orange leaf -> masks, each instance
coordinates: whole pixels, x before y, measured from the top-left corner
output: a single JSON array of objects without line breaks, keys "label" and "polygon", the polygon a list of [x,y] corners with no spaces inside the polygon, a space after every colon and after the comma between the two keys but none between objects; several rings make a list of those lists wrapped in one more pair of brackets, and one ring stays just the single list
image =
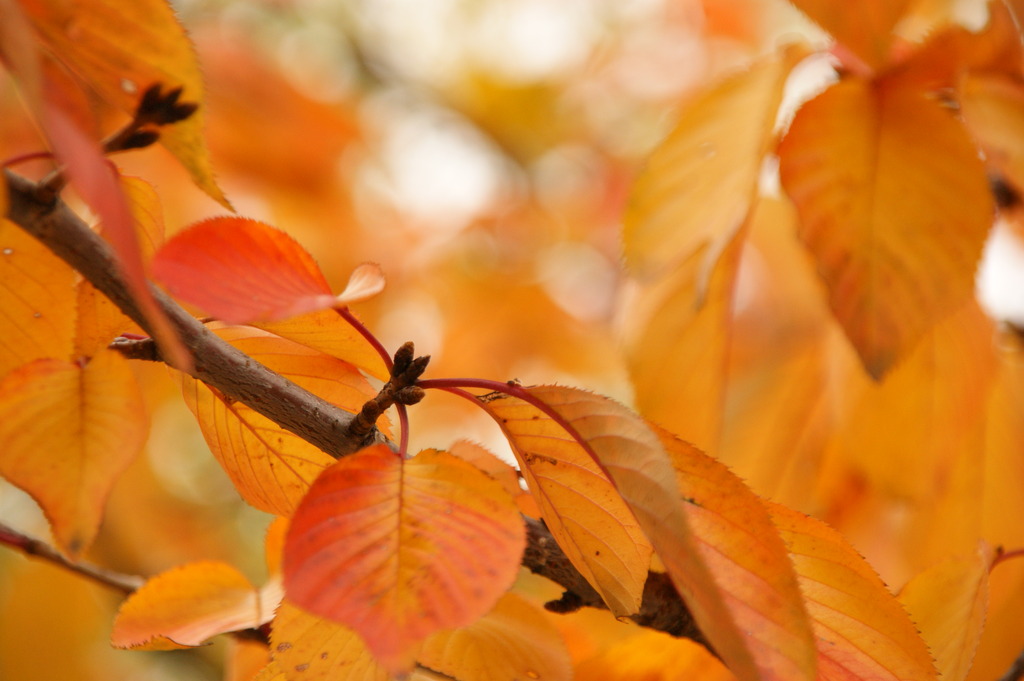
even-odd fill
[{"label": "orange leaf", "polygon": [[950,558],[931,567],[915,576],[900,592],[899,599],[915,622],[935,659],[942,681],[963,681],[970,670],[982,633],[988,608],[988,593],[989,572],[995,553],[987,544],[981,542],[975,554]]},{"label": "orange leaf", "polygon": [[559,633],[540,611],[520,596],[510,593],[503,596],[488,614],[466,627],[457,630],[440,632],[427,639],[417,658],[418,665],[451,678],[478,681],[512,681],[534,679],[549,681],[567,681],[572,678],[569,656]]},{"label": "orange leaf", "polygon": [[74,345],[75,329],[75,299],[67,293],[73,288],[76,275],[73,270],[38,241],[12,222],[0,218],[0,308],[3,312],[4,333],[0,335],[0,378],[19,366],[40,358],[71,359]]},{"label": "orange leaf", "polygon": [[818,643],[820,678],[833,680],[920,681],[936,679],[936,672],[927,647],[905,611],[869,565],[845,540],[840,534],[822,522],[777,504],[766,502],[773,519],[791,555]]},{"label": "orange leaf", "polygon": [[672,460],[683,499],[686,503],[687,520],[713,577],[722,593],[732,621],[749,637],[757,641],[755,645],[779,658],[778,665],[793,664],[802,669],[813,668],[815,655],[811,627],[796,576],[785,546],[761,500],[735,475],[721,463],[663,429],[652,426]]},{"label": "orange leaf", "polygon": [[214,636],[228,632],[258,627],[273,618],[273,607],[268,610],[261,606],[258,592],[236,568],[218,561],[203,561],[179,566],[150,579],[121,605],[113,626],[110,643],[118,648],[161,650],[197,646]]},{"label": "orange leaf", "polygon": [[638,275],[655,275],[693,255],[703,244],[708,246],[700,265],[702,283],[710,266],[742,224],[756,191],[763,158],[770,148],[774,123],[786,80],[794,65],[807,54],[802,49],[792,48],[780,56],[767,60],[748,71],[720,82],[684,106],[674,131],[654,151],[632,192],[625,220],[624,240],[627,263]]},{"label": "orange leaf", "polygon": [[383,667],[374,659],[366,645],[356,632],[345,626],[309,613],[285,600],[277,612],[271,633],[271,651],[273,663],[281,677],[290,681],[388,681],[391,677]]},{"label": "orange leaf", "polygon": [[[674,272],[642,292],[629,308],[630,319],[624,326],[633,332],[628,342],[628,361],[638,409],[644,417],[679,433],[685,433],[690,442],[709,450],[717,449],[726,392],[726,375],[733,316],[733,296],[746,234],[744,230],[734,235],[705,281],[704,267],[708,248],[703,246],[678,266]],[[665,376],[687,376],[686,381],[666,381]]]},{"label": "orange leaf", "polygon": [[[181,379],[186,403],[196,416],[208,445],[244,499],[256,508],[280,515],[290,515],[317,475],[335,461],[332,457],[243,404],[229,400],[200,382],[183,375]],[[355,412],[376,393],[354,367],[342,361],[255,329],[244,327],[228,327],[215,330],[219,335],[249,356],[308,390],[350,412]]]},{"label": "orange leaf", "polygon": [[378,294],[384,289],[385,279],[383,271],[378,263],[362,263],[352,272],[345,288],[337,297],[337,303],[346,304],[366,300]]},{"label": "orange leaf", "polygon": [[153,274],[173,295],[228,323],[243,323],[284,319],[315,310],[332,307],[338,302],[331,293],[329,285],[313,259],[292,237],[266,224],[244,218],[222,217],[200,222],[174,236],[160,249],[153,261]]},{"label": "orange leaf", "polygon": [[960,98],[965,124],[985,153],[988,163],[1005,176],[1019,193],[1024,193],[1024,90],[1018,81],[999,75],[981,75],[966,77]]},{"label": "orange leaf", "polygon": [[[24,10],[33,23],[41,44],[105,102],[130,114],[134,112],[141,92],[153,84],[162,83],[165,90],[182,86],[181,101],[201,103],[203,99],[202,76],[194,50],[172,7],[163,0],[140,0],[127,4],[111,0],[92,0],[87,3],[21,2]],[[160,141],[184,166],[200,188],[227,208],[231,207],[215,182],[208,151],[203,140],[204,114],[201,108],[186,120],[161,129]]]},{"label": "orange leaf", "polygon": [[793,4],[834,37],[840,45],[850,50],[871,67],[879,67],[887,62],[893,37],[892,30],[913,2],[909,0],[865,0],[861,2],[835,2],[831,0],[790,0]]},{"label": "orange leaf", "polygon": [[51,524],[58,545],[70,556],[75,557],[90,544],[98,529],[107,497],[115,480],[142,448],[149,427],[142,410],[143,399],[128,362],[116,352],[103,350],[84,366],[54,359],[39,359],[12,372],[0,382],[0,474],[33,496],[43,509]]},{"label": "orange leaf", "polygon": [[[635,516],[710,643],[737,677],[745,681],[757,679],[814,679],[814,646],[809,634],[786,629],[777,640],[756,630],[752,635],[744,630],[749,621],[735,622],[727,592],[712,573],[689,526],[673,466],[658,437],[637,415],[610,399],[572,388],[542,386],[520,389],[523,396],[512,399],[497,397],[484,401],[484,406],[496,416],[515,448],[531,454],[535,449],[552,458],[551,451],[564,458],[586,455],[598,463]],[[515,403],[528,400],[536,410],[543,404],[544,418],[524,410]],[[560,481],[566,467],[561,466],[549,476]],[[573,490],[575,481],[567,477],[566,489]]]},{"label": "orange leaf", "polygon": [[895,79],[870,82],[852,78],[840,82],[800,108],[779,150],[783,185],[796,204],[800,219],[799,235],[811,253],[828,288],[830,306],[872,377],[879,378],[908,351],[939,318],[963,304],[974,291],[974,271],[992,219],[992,201],[985,174],[976,150],[958,121],[946,110],[911,83]]},{"label": "orange leaf", "polygon": [[638,612],[649,568],[652,550],[649,541],[609,477],[587,451],[573,443],[560,425],[543,414],[537,407],[515,398],[502,398],[480,403],[494,417],[508,437],[525,479],[553,536],[573,564],[602,597],[614,615],[624,616]]},{"label": "orange leaf", "polygon": [[382,444],[337,461],[319,477],[295,512],[285,546],[284,571],[287,598],[305,609],[356,629],[376,658],[393,673],[409,669],[420,642],[437,630],[467,625],[486,613],[514,580],[525,543],[525,529],[514,504],[498,483],[477,469],[445,452],[427,450],[406,461]]},{"label": "orange leaf", "polygon": [[695,681],[735,681],[735,677],[717,658],[701,645],[687,639],[676,638],[648,629],[626,639],[606,647],[594,657],[586,660],[575,669],[575,681],[678,681],[691,679]]}]

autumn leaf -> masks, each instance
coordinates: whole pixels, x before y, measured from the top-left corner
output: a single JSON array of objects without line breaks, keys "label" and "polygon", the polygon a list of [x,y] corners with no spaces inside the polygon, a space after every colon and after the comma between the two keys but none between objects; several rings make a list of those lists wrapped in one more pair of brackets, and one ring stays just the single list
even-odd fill
[{"label": "autumn leaf", "polygon": [[799,234],[811,254],[828,289],[829,304],[870,374],[877,379],[884,375],[943,316],[961,306],[973,292],[975,268],[992,219],[992,203],[985,174],[975,148],[959,121],[912,83],[895,78],[869,82],[852,77],[833,86],[801,108],[779,149],[782,184],[796,205],[800,220]]},{"label": "autumn leaf", "polygon": [[12,222],[0,218],[0,317],[5,332],[0,335],[0,378],[19,366],[40,358],[71,359],[74,346],[75,332],[75,299],[67,294],[74,284],[75,274],[73,270],[38,241]]},{"label": "autumn leaf", "polygon": [[740,479],[721,463],[665,430],[652,425],[675,468],[689,526],[712,576],[722,593],[731,619],[747,636],[757,641],[756,645],[787,661],[813,668],[813,637],[796,576],[786,548],[761,500]]},{"label": "autumn leaf", "polygon": [[[610,480],[640,524],[711,645],[739,679],[814,679],[814,645],[809,633],[795,623],[791,629],[760,625],[751,631],[749,619],[737,621],[728,590],[732,585],[715,578],[689,523],[672,464],[657,435],[639,417],[612,400],[577,389],[554,386],[539,386],[511,391],[516,399],[495,396],[484,401],[485,408],[495,416],[516,450],[537,456],[535,450],[552,459],[551,451],[563,458],[582,455],[591,457]],[[527,402],[535,411],[524,410],[516,402]],[[789,624],[793,621],[788,615],[782,618]]]},{"label": "autumn leaf", "polygon": [[116,479],[142,448],[148,430],[141,393],[126,359],[112,351],[101,351],[85,365],[54,359],[40,359],[16,369],[0,381],[0,474],[33,496],[42,508],[51,524],[57,543],[68,556],[76,557],[90,544],[97,533],[107,497]]},{"label": "autumn leaf", "polygon": [[900,591],[899,599],[915,622],[935,659],[941,681],[963,681],[969,672],[984,628],[989,598],[989,573],[995,554],[991,547],[981,541],[976,552],[970,555],[950,557],[918,574]]},{"label": "autumn leaf", "polygon": [[892,31],[900,19],[912,4],[911,0],[868,0],[857,3],[839,3],[828,0],[790,0],[793,4],[834,37],[841,46],[850,50],[871,67],[877,68],[887,63],[893,38]]},{"label": "autumn leaf", "polygon": [[378,265],[366,264],[355,270],[345,291],[336,298],[312,257],[290,236],[266,224],[244,218],[222,217],[200,222],[172,237],[157,254],[153,262],[153,274],[175,296],[228,323],[269,322],[293,317],[320,309],[336,307],[367,298],[383,289],[383,276]]},{"label": "autumn leaf", "polygon": [[577,665],[574,677],[576,681],[677,681],[690,679],[704,681],[735,681],[736,677],[712,654],[704,647],[690,640],[675,638],[659,632],[644,630],[635,635],[605,647],[601,652]]},{"label": "autumn leaf", "polygon": [[150,579],[122,603],[114,623],[110,641],[116,648],[155,650],[164,650],[196,646],[219,634],[258,627],[272,619],[276,602],[261,597],[259,592],[235,567],[219,561],[202,561],[179,566]]},{"label": "autumn leaf", "polygon": [[960,99],[964,120],[967,128],[985,152],[987,163],[1006,178],[1018,193],[1024,193],[1024,88],[1011,78],[997,75],[967,76],[964,82]]},{"label": "autumn leaf", "polygon": [[[256,508],[279,515],[290,515],[317,475],[334,462],[333,458],[295,434],[282,428],[246,405],[228,399],[216,391],[189,377],[181,375],[182,387],[186,403],[195,415],[208,445],[243,498]],[[302,387],[353,414],[376,393],[352,365],[256,329],[245,327],[216,328],[216,333],[256,360]],[[380,425],[386,431],[383,420]]]},{"label": "autumn leaf", "polygon": [[274,665],[280,675],[288,681],[388,681],[391,677],[383,667],[375,660],[364,642],[355,631],[338,623],[312,614],[285,600],[277,612],[271,634],[271,653]]},{"label": "autumn leaf", "polygon": [[452,678],[479,681],[516,681],[528,679],[551,681],[567,681],[572,678],[569,656],[559,633],[537,609],[522,597],[509,592],[503,596],[488,614],[464,628],[439,632],[427,639],[417,657],[417,665]]},{"label": "autumn leaf", "polygon": [[773,520],[790,552],[818,644],[820,678],[853,681],[923,681],[936,679],[936,672],[927,647],[909,617],[875,572],[838,532],[816,519],[774,503],[766,502]]},{"label": "autumn leaf", "polygon": [[[708,246],[701,247],[676,268],[674,272],[638,294],[638,300],[630,306],[629,337],[627,343],[630,374],[637,397],[637,408],[645,418],[665,426],[674,432],[685,433],[691,442],[708,450],[717,449],[725,404],[727,365],[732,328],[733,298],[746,234],[742,231],[735,234],[705,281],[704,265]],[[686,381],[666,381],[665,376],[687,376]]]},{"label": "autumn leaf", "polygon": [[638,611],[653,549],[626,503],[622,499],[610,478],[584,449],[574,444],[561,426],[535,406],[516,398],[501,397],[481,403],[482,408],[492,415],[507,435],[528,486],[537,502],[548,529],[573,564],[601,596],[615,615],[624,616]]},{"label": "autumn leaf", "polygon": [[807,54],[803,49],[794,47],[714,86],[684,106],[674,129],[652,154],[632,191],[624,225],[624,243],[627,262],[634,274],[645,277],[661,274],[706,245],[699,269],[702,287],[708,271],[744,221],[755,196],[762,162],[773,142],[772,133],[785,82],[792,68]]},{"label": "autumn leaf", "polygon": [[425,638],[438,630],[468,625],[488,611],[514,580],[525,543],[525,529],[513,502],[497,482],[465,462],[443,452],[427,450],[405,461],[383,444],[341,459],[321,474],[295,512],[285,545],[284,580],[288,599],[308,611],[351,627],[360,635],[375,657],[392,673],[410,669],[417,649]]}]

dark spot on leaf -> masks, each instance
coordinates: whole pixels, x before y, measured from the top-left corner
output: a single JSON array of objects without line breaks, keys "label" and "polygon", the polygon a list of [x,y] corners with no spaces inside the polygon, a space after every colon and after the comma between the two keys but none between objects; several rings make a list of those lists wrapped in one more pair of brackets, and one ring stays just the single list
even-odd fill
[{"label": "dark spot on leaf", "polygon": [[328,657],[328,651],[327,653],[326,651],[321,653],[320,658],[322,660],[326,660]]},{"label": "dark spot on leaf", "polygon": [[303,672],[307,670],[309,667],[309,663],[303,663],[295,666],[295,670],[299,672]]},{"label": "dark spot on leaf", "polygon": [[276,648],[278,652],[284,652],[290,649],[293,645],[289,642],[283,642],[278,644]]}]

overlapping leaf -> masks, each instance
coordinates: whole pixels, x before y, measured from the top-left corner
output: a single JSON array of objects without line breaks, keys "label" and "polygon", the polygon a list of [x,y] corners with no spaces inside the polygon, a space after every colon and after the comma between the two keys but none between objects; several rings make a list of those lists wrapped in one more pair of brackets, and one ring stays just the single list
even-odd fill
[{"label": "overlapping leaf", "polygon": [[603,598],[613,613],[620,616],[632,614],[638,610],[649,568],[652,549],[639,524],[607,475],[585,449],[574,445],[564,429],[534,406],[514,398],[503,398],[482,403],[483,408],[494,416],[508,436],[522,473],[539,506],[547,527],[572,563]]},{"label": "overlapping leaf", "polygon": [[272,619],[280,597],[279,587],[259,591],[233,566],[217,561],[203,561],[179,566],[150,579],[123,602],[115,620],[111,637],[112,644],[119,648],[163,650],[196,646],[219,634],[258,627]]},{"label": "overlapping leaf", "polygon": [[840,45],[850,50],[870,66],[879,67],[888,61],[890,46],[893,40],[892,30],[909,7],[913,4],[911,0],[867,0],[855,3],[833,2],[829,0],[791,0],[791,2],[824,29],[834,36]]},{"label": "overlapping leaf", "polygon": [[813,668],[813,652],[811,627],[794,570],[785,546],[761,500],[736,476],[721,463],[665,430],[652,426],[672,461],[686,509],[687,520],[711,573],[721,589],[731,617],[741,630],[766,650],[770,650],[782,660],[800,668]]},{"label": "overlapping leaf", "polygon": [[285,545],[284,575],[287,598],[306,610],[344,624],[357,631],[377,659],[391,672],[408,671],[423,639],[439,630],[467,625],[487,612],[514,580],[525,543],[525,529],[513,502],[497,481],[448,453],[428,450],[407,461],[380,444],[339,460],[319,477],[295,512]]},{"label": "overlapping leaf", "polygon": [[70,359],[74,348],[75,330],[75,299],[67,294],[72,289],[75,279],[74,271],[39,242],[13,223],[0,218],[0,320],[5,331],[0,336],[0,377],[19,366],[40,358]]},{"label": "overlapping leaf", "polygon": [[612,400],[572,388],[541,386],[522,390],[514,399],[498,397],[483,403],[501,424],[516,450],[530,454],[541,445],[541,456],[551,457],[553,451],[563,458],[582,454],[593,458],[610,479],[649,538],[704,634],[739,679],[814,679],[814,644],[807,632],[799,632],[799,625],[774,631],[772,625],[739,616],[728,594],[731,585],[712,572],[690,527],[672,464],[656,434],[636,415]]},{"label": "overlapping leaf", "polygon": [[375,295],[383,288],[383,277],[378,265],[364,265],[354,272],[348,288],[337,298],[331,292],[330,287],[313,258],[292,238],[283,232],[258,221],[232,217],[220,217],[200,222],[174,236],[157,254],[153,263],[154,275],[177,297],[228,323],[268,322],[289,318],[317,310],[339,306]]},{"label": "overlapping leaf", "polygon": [[834,530],[823,523],[791,509],[769,502],[768,509],[791,555],[818,644],[819,678],[848,681],[923,681],[936,679],[936,672],[927,647],[907,614],[865,560]]},{"label": "overlapping leaf", "polygon": [[54,359],[40,359],[12,371],[0,383],[0,474],[33,496],[43,509],[51,524],[57,544],[69,555],[76,556],[90,544],[98,529],[107,497],[115,480],[142,448],[148,428],[142,405],[142,396],[127,361],[116,352],[103,350],[85,365]]},{"label": "overlapping leaf", "polygon": [[911,80],[895,78],[870,82],[853,78],[841,82],[801,107],[779,150],[783,185],[796,204],[800,219],[800,234],[829,290],[829,304],[870,374],[878,378],[900,359],[938,319],[963,304],[974,290],[974,271],[992,218],[992,204],[985,173],[975,148],[960,123]]},{"label": "overlapping leaf", "polygon": [[983,631],[988,607],[989,573],[994,557],[991,547],[982,542],[972,555],[952,557],[933,566],[915,576],[900,592],[899,599],[919,629],[935,659],[941,681],[963,681],[969,672]]},{"label": "overlapping leaf", "polygon": [[986,154],[987,162],[1005,176],[1017,192],[1024,192],[1024,90],[1019,83],[1005,76],[993,75],[969,76],[965,81],[961,96],[961,103],[965,123]]},{"label": "overlapping leaf", "polygon": [[[244,499],[257,508],[280,515],[290,515],[316,476],[335,461],[332,457],[243,404],[232,401],[194,379],[182,375],[183,391],[186,402],[196,416],[207,443]],[[302,387],[347,411],[355,412],[376,393],[352,365],[258,330],[246,327],[227,327],[216,332],[248,355]]]},{"label": "overlapping leaf", "polygon": [[770,148],[777,109],[782,97],[783,87],[792,68],[806,53],[798,48],[791,49],[743,73],[720,82],[684,107],[674,130],[652,155],[632,192],[625,222],[624,243],[627,262],[634,272],[641,275],[655,275],[692,254],[703,244],[708,246],[701,269],[705,272],[743,222],[756,190],[763,158]]}]

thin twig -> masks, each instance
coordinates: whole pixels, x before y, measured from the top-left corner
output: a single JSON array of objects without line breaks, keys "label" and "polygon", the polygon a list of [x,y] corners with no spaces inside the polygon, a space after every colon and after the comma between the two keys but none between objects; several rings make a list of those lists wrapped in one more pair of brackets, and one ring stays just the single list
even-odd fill
[{"label": "thin twig", "polygon": [[144,578],[112,571],[86,562],[75,562],[68,559],[45,542],[25,535],[4,524],[0,524],[0,543],[19,550],[26,555],[38,558],[59,566],[71,572],[78,574],[109,588],[119,591],[127,595],[132,593],[144,583]]}]

